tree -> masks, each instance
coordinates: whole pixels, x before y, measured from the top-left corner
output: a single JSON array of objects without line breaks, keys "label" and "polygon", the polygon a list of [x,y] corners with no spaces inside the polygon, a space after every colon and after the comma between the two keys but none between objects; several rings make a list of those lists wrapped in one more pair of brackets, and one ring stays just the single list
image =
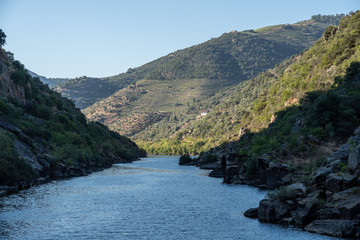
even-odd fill
[{"label": "tree", "polygon": [[5,34],[2,30],[1,28],[0,30],[0,47],[2,47],[6,42],[6,35]]}]

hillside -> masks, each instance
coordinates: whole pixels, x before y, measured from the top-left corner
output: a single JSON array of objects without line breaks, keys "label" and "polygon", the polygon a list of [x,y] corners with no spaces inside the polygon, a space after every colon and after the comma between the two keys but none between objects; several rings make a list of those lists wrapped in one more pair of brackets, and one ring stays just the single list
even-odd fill
[{"label": "hillside", "polygon": [[222,177],[220,159],[226,160],[224,181],[230,183],[249,184],[268,189],[278,188],[260,201],[258,207],[248,210],[244,216],[260,219],[258,221],[297,226],[308,231],[338,237],[356,239],[360,237],[359,215],[360,211],[360,181],[360,57],[360,11],[348,15],[341,20],[338,27],[332,26],[327,29],[322,38],[311,48],[295,59],[275,80],[267,89],[263,90],[257,99],[251,103],[241,120],[245,129],[239,139],[202,154],[197,160],[196,164],[200,165],[212,162],[217,171],[210,173],[214,176]]},{"label": "hillside", "polygon": [[108,130],[106,126],[96,122],[88,122],[83,114],[77,109],[72,101],[61,97],[60,94],[50,89],[37,78],[32,78],[21,63],[13,59],[11,54],[0,48],[0,153],[0,195],[28,187],[34,184],[42,183],[54,178],[62,178],[74,176],[80,176],[109,167],[114,163],[130,162],[145,154],[134,142],[114,132]]},{"label": "hillside", "polygon": [[[257,132],[264,128],[277,117],[276,112],[294,104],[299,104],[299,100],[308,92],[320,90],[324,91],[330,88],[334,82],[335,76],[344,74],[351,61],[357,61],[356,45],[345,45],[348,33],[342,32],[336,35],[334,42],[329,48],[331,36],[337,28],[329,27],[320,40],[309,50],[299,56],[295,56],[281,63],[274,68],[263,73],[255,78],[228,89],[223,90],[205,101],[211,103],[210,112],[206,117],[193,122],[173,135],[171,139],[158,141],[154,143],[142,143],[146,149],[154,153],[172,153],[188,151],[193,154],[199,153],[224,142],[236,140],[247,131]],[[161,125],[157,125],[154,131],[163,132]],[[200,101],[200,105],[207,104]],[[148,141],[144,137],[141,141]]]},{"label": "hillside", "polygon": [[290,56],[307,48],[317,40],[331,21],[337,22],[341,15],[328,17],[322,16],[314,17],[310,20],[292,24],[273,26],[257,30],[251,30],[240,32],[234,31],[203,43],[186,49],[180,50],[135,69],[130,69],[127,73],[118,76],[121,80],[116,80],[117,76],[112,78],[113,83],[121,81],[133,81],[132,85],[118,91],[109,97],[84,110],[88,118],[100,121],[108,125],[111,129],[134,139],[149,141],[166,138],[172,135],[191,121],[196,120],[201,110],[213,107],[207,99],[222,89],[232,86],[249,79],[263,71],[274,66]]},{"label": "hillside", "polygon": [[[286,61],[246,83],[260,89],[255,90],[243,85],[238,86],[239,92],[231,92],[227,99],[213,110],[214,114],[210,114],[191,129],[182,132],[182,137],[160,142],[158,146],[151,145],[152,150],[169,152],[183,150],[189,148],[190,136],[202,138],[204,142],[219,130],[218,138],[224,139],[220,134],[233,134],[233,138],[217,147],[202,153],[195,160],[183,155],[178,164],[195,165],[208,169],[214,169],[209,176],[224,178],[224,183],[246,184],[265,189],[275,189],[255,206],[244,213],[246,217],[256,218],[263,222],[296,226],[308,231],[338,237],[356,239],[360,237],[359,215],[360,211],[360,78],[360,10],[344,17],[338,25],[328,27],[321,38],[307,51]],[[190,150],[195,151],[204,146],[193,138]],[[252,98],[251,92],[257,96]],[[218,125],[222,125],[222,132]]]}]

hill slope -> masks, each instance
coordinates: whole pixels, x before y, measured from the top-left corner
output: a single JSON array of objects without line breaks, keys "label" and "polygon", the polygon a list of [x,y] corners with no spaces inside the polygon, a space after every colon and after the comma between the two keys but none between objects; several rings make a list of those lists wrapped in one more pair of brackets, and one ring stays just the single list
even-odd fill
[{"label": "hill slope", "polygon": [[[294,59],[290,64],[282,70],[278,68],[273,77],[269,76],[267,81],[272,81],[271,86],[265,88],[243,113],[239,124],[247,128],[238,140],[223,145],[200,155],[195,164],[201,165],[211,163],[216,169],[210,175],[223,177],[226,183],[249,184],[264,188],[279,188],[268,194],[265,199],[261,200],[257,208],[251,209],[243,215],[256,218],[260,221],[296,226],[308,231],[332,236],[356,239],[360,237],[359,215],[360,193],[360,82],[360,10],[343,18],[338,27],[331,26],[325,32],[323,38],[307,51]],[[238,104],[228,101],[232,106],[226,110],[234,109]]]},{"label": "hill slope", "polygon": [[[346,17],[338,27],[329,27],[325,32],[320,40],[316,42],[314,46],[304,53],[283,62],[273,69],[265,72],[253,79],[242,83],[232,88],[220,92],[206,101],[217,104],[206,117],[191,124],[186,128],[179,132],[169,141],[163,141],[151,144],[145,144],[145,148],[154,153],[175,153],[179,151],[188,151],[195,154],[226,141],[236,140],[247,131],[257,132],[266,127],[277,118],[277,112],[295,104],[299,104],[301,98],[310,91],[327,91],[334,85],[335,77],[344,75],[352,62],[359,61],[358,34],[358,24],[355,19],[348,23]],[[350,132],[355,129],[349,128]]]},{"label": "hill slope", "polygon": [[50,179],[84,175],[110,166],[114,163],[121,162],[130,162],[145,154],[134,142],[114,132],[108,130],[107,126],[94,122],[88,122],[83,114],[76,108],[71,100],[63,98],[56,92],[50,89],[37,78],[32,78],[21,63],[10,58],[8,53],[0,49],[0,143],[0,195],[15,190],[25,188],[37,183],[41,183]]},{"label": "hill slope", "polygon": [[[324,17],[317,17],[310,20],[293,24],[273,26],[254,31],[232,32],[224,34],[220,37],[186,49],[180,50],[138,68],[129,70],[128,73],[112,78],[113,83],[133,79],[133,85],[118,91],[108,98],[98,102],[84,111],[88,118],[103,122],[112,129],[133,138],[151,141],[157,138],[166,138],[173,134],[180,128],[190,121],[196,119],[200,111],[211,106],[206,99],[220,90],[251,78],[294,54],[303,50],[315,42],[321,35],[331,20],[337,22],[340,16]],[[156,133],[157,126],[168,131],[162,131],[161,134]],[[323,19],[322,23],[319,19]]]}]

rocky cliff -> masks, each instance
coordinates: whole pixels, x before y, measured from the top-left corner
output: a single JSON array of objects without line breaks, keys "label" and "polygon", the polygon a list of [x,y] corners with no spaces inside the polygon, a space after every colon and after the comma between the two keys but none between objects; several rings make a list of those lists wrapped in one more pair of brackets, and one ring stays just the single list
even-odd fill
[{"label": "rocky cliff", "polygon": [[[0,60],[1,58],[0,65],[0,96],[5,97],[11,97],[16,99],[20,102],[24,104],[25,102],[25,88],[19,84],[14,84],[17,79],[17,75],[20,75],[21,73],[15,71],[14,67],[11,60],[9,59],[12,57],[11,53],[8,53],[4,51],[0,51]],[[11,77],[12,74],[14,74],[16,80],[13,80]]]}]

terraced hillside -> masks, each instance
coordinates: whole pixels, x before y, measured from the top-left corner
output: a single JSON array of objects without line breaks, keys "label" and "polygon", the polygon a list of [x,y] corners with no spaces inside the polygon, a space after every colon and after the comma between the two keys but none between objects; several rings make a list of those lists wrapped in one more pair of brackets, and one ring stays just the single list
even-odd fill
[{"label": "terraced hillside", "polygon": [[[144,145],[150,152],[166,154],[180,152],[200,153],[224,142],[236,141],[247,132],[257,133],[266,128],[277,120],[287,118],[279,123],[278,133],[285,134],[280,136],[282,140],[269,136],[255,143],[254,151],[267,151],[269,147],[274,148],[292,142],[296,145],[296,136],[292,140],[287,138],[293,128],[297,129],[296,120],[307,134],[320,138],[345,137],[354,130],[358,117],[358,107],[354,104],[358,96],[358,62],[360,62],[359,43],[359,12],[353,16],[348,16],[342,20],[338,27],[334,26],[328,27],[321,38],[308,50],[281,63],[274,68],[263,73],[255,78],[223,91],[206,100],[206,102],[214,103],[208,115],[200,120],[194,121],[187,127],[178,131],[169,139],[150,143],[144,138]],[[323,94],[344,83],[350,74],[354,79],[335,92],[336,97]],[[294,112],[289,113],[288,108],[295,108]],[[331,102],[332,106],[325,105],[325,101]],[[308,103],[306,108],[301,107],[304,102]],[[162,127],[158,125],[155,131],[159,131]],[[242,143],[248,145],[249,138]],[[353,108],[347,111],[347,107]],[[341,130],[336,129],[341,126]],[[313,106],[309,103],[313,102]]]},{"label": "terraced hillside", "polygon": [[[119,90],[107,98],[98,102],[83,111],[88,118],[98,120],[106,124],[112,129],[133,138],[149,141],[166,138],[174,134],[178,129],[182,128],[188,123],[197,119],[200,111],[214,106],[206,99],[222,89],[227,88],[254,77],[261,72],[273,67],[285,59],[311,46],[321,35],[329,23],[338,22],[341,16],[315,16],[310,20],[294,24],[278,25],[260,29],[240,32],[235,31],[226,33],[219,37],[189,48],[177,51],[166,56],[135,69],[131,69],[126,73],[111,78],[112,83],[132,83],[132,85]],[[124,104],[123,99],[128,99]]]}]

